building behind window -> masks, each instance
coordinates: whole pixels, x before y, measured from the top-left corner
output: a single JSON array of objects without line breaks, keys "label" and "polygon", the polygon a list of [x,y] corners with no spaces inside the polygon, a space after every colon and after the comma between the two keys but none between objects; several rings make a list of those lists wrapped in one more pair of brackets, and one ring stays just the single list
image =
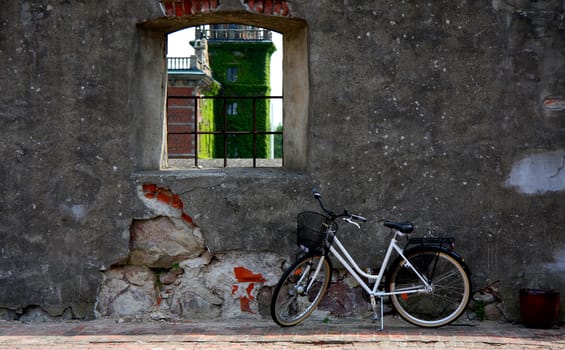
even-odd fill
[{"label": "building behind window", "polygon": [[[272,154],[274,136],[261,133],[276,131],[270,120],[270,100],[266,98],[251,98],[270,96],[270,72],[271,56],[275,50],[269,30],[250,26],[230,24],[196,26],[195,40],[190,43],[195,49],[194,64],[186,69],[180,69],[179,64],[174,62],[173,58],[168,58],[169,72],[169,92],[168,105],[168,150],[170,158],[180,157],[188,158],[196,156],[201,159],[232,158],[252,158],[255,153],[255,158],[270,158]],[[198,128],[201,135],[188,135],[182,133],[195,131],[194,114],[192,118],[187,115],[195,109],[195,102],[198,102]],[[193,96],[214,96],[214,99],[186,99],[173,97],[178,93],[189,93]],[[228,132],[230,135],[210,134],[214,132]],[[179,87],[192,87],[182,91]],[[188,111],[184,119],[179,116]],[[227,130],[223,128],[227,121]]]}]

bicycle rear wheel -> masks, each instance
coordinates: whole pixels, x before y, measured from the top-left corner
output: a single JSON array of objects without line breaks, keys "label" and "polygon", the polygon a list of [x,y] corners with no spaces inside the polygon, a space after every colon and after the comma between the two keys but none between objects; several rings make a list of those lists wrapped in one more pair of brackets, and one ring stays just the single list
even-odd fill
[{"label": "bicycle rear wheel", "polygon": [[410,264],[420,272],[432,286],[431,291],[414,293],[409,291],[425,287],[423,283],[403,259],[399,259],[393,267],[389,276],[389,291],[396,294],[391,295],[392,304],[402,318],[411,323],[423,327],[439,327],[453,322],[463,313],[469,302],[471,291],[470,279],[465,269],[457,258],[445,251],[431,248],[407,253],[406,257]]},{"label": "bicycle rear wheel", "polygon": [[281,326],[286,327],[296,325],[308,318],[316,308],[325,294],[331,280],[332,269],[330,260],[326,257],[322,256],[314,256],[308,255],[302,257],[295,261],[291,267],[287,269],[276,286],[272,297],[271,306],[271,315],[274,321]]}]

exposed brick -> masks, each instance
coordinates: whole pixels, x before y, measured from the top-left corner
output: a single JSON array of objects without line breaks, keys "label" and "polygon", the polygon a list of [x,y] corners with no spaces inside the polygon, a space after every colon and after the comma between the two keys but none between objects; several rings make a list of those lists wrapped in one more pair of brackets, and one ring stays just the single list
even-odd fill
[{"label": "exposed brick", "polygon": [[250,300],[254,300],[256,298],[251,294],[252,292],[254,287],[254,283],[250,283],[246,289],[246,294],[247,292],[248,297]]},{"label": "exposed brick", "polygon": [[155,193],[146,193],[144,196],[149,199],[154,199],[156,197]]},{"label": "exposed brick", "polygon": [[210,10],[210,5],[209,1],[205,0],[203,1],[202,2],[202,10],[200,11],[205,12],[209,12]]},{"label": "exposed brick", "polygon": [[247,0],[243,2],[245,2],[249,9],[255,12],[259,13],[263,13],[271,15],[286,16],[290,16],[290,10],[287,1],[281,0]]},{"label": "exposed brick", "polygon": [[146,193],[153,193],[157,191],[157,186],[154,184],[143,184],[143,192]]},{"label": "exposed brick", "polygon": [[250,304],[250,300],[248,297],[242,296],[240,298],[241,311],[250,313],[254,314],[255,312],[251,309]]},{"label": "exposed brick", "polygon": [[264,0],[264,4],[263,9],[264,13],[271,14],[273,10],[273,1],[271,0]]},{"label": "exposed brick", "polygon": [[192,218],[188,215],[185,213],[183,213],[181,217],[182,217],[182,219],[186,221],[188,223],[194,225],[192,226],[197,226],[194,222]]},{"label": "exposed brick", "polygon": [[196,0],[192,1],[192,15],[201,13],[202,6],[201,5],[202,0]]},{"label": "exposed brick", "polygon": [[183,9],[185,14],[191,14],[192,4],[193,1],[191,0],[184,0],[183,3]]},{"label": "exposed brick", "polygon": [[214,11],[219,7],[220,1],[218,0],[160,0],[164,4],[165,10],[165,15],[168,17],[179,17],[197,15],[201,13],[206,13]]},{"label": "exposed brick", "polygon": [[280,15],[285,16],[289,16],[290,14],[290,10],[287,2],[285,1],[283,1],[282,4],[282,13],[281,11]]},{"label": "exposed brick", "polygon": [[175,9],[175,15],[178,17],[182,17],[184,15],[184,11],[182,7],[181,3],[176,3],[176,2],[174,3]]},{"label": "exposed brick", "polygon": [[157,200],[164,203],[169,204],[171,203],[171,197],[169,194],[159,191],[157,194]]},{"label": "exposed brick", "polygon": [[256,12],[262,13],[263,11],[264,5],[263,7],[263,2],[261,1],[257,1],[255,4],[254,8]]},{"label": "exposed brick", "polygon": [[175,14],[174,7],[174,2],[170,1],[163,1],[165,8],[165,13],[167,17],[175,16],[173,15]]},{"label": "exposed brick", "polygon": [[244,267],[235,267],[234,270],[234,274],[238,282],[242,283],[243,282],[266,282],[265,278],[260,274],[257,274]]},{"label": "exposed brick", "polygon": [[172,196],[171,206],[178,209],[183,209],[183,204],[182,200],[181,200],[179,195],[176,194]]}]

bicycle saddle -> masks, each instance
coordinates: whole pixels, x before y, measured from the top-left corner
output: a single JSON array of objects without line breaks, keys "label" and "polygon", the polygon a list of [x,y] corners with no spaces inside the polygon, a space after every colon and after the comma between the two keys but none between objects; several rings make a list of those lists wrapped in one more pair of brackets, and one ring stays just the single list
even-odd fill
[{"label": "bicycle saddle", "polygon": [[413,231],[414,227],[412,223],[408,222],[395,222],[387,220],[384,220],[383,225],[390,228],[397,230],[403,233],[410,233]]}]

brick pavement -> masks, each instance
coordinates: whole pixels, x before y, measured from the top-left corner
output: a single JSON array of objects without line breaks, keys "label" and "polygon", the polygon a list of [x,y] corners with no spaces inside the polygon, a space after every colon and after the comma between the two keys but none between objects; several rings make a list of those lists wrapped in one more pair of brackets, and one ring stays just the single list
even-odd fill
[{"label": "brick pavement", "polygon": [[28,349],[39,350],[70,349],[74,350],[129,349],[174,350],[189,349],[258,349],[262,350],[275,349],[424,349],[565,349],[565,326],[546,330],[526,328],[520,325],[491,322],[464,322],[436,329],[421,329],[389,315],[386,319],[384,332],[379,330],[379,324],[369,320],[349,318],[329,321],[309,320],[298,326],[289,328],[280,328],[271,321],[246,319],[197,322],[135,322],[121,323],[111,320],[77,321],[25,324],[14,322],[0,322],[0,349]]}]

